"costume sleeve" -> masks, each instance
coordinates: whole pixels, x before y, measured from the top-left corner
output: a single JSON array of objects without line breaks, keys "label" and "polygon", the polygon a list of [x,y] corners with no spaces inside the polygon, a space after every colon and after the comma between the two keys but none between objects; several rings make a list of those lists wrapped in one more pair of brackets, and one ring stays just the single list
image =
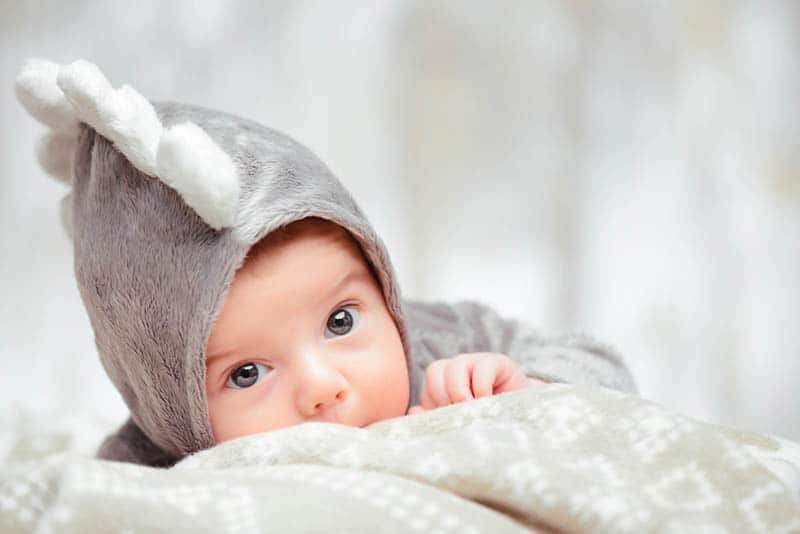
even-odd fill
[{"label": "costume sleeve", "polygon": [[404,301],[404,306],[412,351],[412,394],[420,390],[421,384],[415,382],[424,381],[424,369],[434,360],[472,352],[495,352],[504,354],[515,360],[527,375],[548,381],[601,386],[632,393],[637,391],[631,374],[618,354],[608,346],[582,334],[567,334],[545,337],[530,326],[517,320],[504,318],[488,306],[474,301],[462,301],[451,304]]},{"label": "costume sleeve", "polygon": [[100,459],[144,465],[155,467],[171,467],[178,459],[168,454],[152,442],[141,430],[130,417],[117,431],[106,437],[95,456]]}]

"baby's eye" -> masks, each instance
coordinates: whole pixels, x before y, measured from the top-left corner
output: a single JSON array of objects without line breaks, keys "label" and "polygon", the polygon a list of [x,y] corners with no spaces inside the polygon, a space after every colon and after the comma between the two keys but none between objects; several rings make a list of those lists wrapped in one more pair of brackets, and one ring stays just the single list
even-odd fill
[{"label": "baby's eye", "polygon": [[354,306],[344,306],[339,308],[330,315],[326,324],[325,337],[329,338],[331,337],[342,336],[350,332],[359,323],[359,316],[358,312]]},{"label": "baby's eye", "polygon": [[247,388],[253,385],[268,373],[268,368],[261,364],[251,362],[243,365],[234,370],[230,375],[228,379],[227,386],[236,389]]}]

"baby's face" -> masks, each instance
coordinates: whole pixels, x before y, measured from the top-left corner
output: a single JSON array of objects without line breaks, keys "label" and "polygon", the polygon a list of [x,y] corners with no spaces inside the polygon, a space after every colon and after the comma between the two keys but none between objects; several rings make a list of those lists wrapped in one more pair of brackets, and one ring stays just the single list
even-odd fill
[{"label": "baby's face", "polygon": [[298,232],[286,239],[270,236],[251,251],[251,257],[236,274],[211,333],[207,347],[206,385],[209,414],[216,443],[245,435],[277,429],[309,421],[321,421],[360,426],[405,414],[409,399],[409,382],[404,351],[397,328],[386,306],[381,289],[371,273],[357,245],[346,231],[331,223],[317,219],[307,219],[291,225]]}]

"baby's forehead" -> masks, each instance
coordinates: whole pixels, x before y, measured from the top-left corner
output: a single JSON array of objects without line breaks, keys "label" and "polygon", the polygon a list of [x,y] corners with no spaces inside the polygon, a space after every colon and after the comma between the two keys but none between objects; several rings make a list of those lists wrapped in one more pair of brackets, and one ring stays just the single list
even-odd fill
[{"label": "baby's forehead", "polygon": [[252,246],[249,255],[255,255],[288,245],[293,242],[314,238],[323,238],[354,241],[352,237],[348,231],[334,222],[315,217],[310,217],[296,221],[272,231]]},{"label": "baby's forehead", "polygon": [[[289,265],[293,268],[297,267],[297,261],[289,262],[286,258],[302,258],[311,261],[324,258],[338,270],[347,269],[355,265],[366,266],[371,272],[372,268],[367,261],[358,243],[347,230],[333,222],[313,217],[293,222],[272,232],[257,242],[248,252],[241,270],[246,274],[263,277],[273,274],[282,266]],[[308,268],[313,268],[309,263]]]}]

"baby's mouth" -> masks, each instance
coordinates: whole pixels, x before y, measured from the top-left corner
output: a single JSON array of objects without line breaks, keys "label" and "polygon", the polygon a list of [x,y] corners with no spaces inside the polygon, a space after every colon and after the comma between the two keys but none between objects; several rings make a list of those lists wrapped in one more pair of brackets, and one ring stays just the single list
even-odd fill
[{"label": "baby's mouth", "polygon": [[351,412],[347,412],[342,407],[338,407],[334,410],[331,422],[344,425],[358,428],[362,428],[368,425],[369,423],[364,421],[360,418],[356,416]]},{"label": "baby's mouth", "polygon": [[346,423],[342,423],[343,418],[342,416],[341,409],[338,405],[334,407],[330,408],[321,414],[311,420],[322,422],[340,424],[348,424]]},{"label": "baby's mouth", "polygon": [[332,410],[331,416],[329,418],[329,422],[340,424],[341,424],[340,410],[338,406]]}]

